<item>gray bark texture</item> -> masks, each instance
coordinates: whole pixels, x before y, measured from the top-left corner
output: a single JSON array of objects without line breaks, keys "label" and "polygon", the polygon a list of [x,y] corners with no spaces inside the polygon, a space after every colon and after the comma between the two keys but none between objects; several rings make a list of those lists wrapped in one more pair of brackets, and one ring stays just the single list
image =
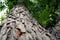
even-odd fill
[{"label": "gray bark texture", "polygon": [[47,29],[51,34],[55,36],[56,40],[60,40],[60,12],[57,12],[58,16],[57,15],[56,23],[54,27],[50,27]]},{"label": "gray bark texture", "polygon": [[23,4],[19,4],[21,5],[17,5],[13,7],[13,8],[7,16],[7,17],[3,25],[3,26],[0,31],[0,40],[56,40],[53,35],[49,34],[49,32],[47,31],[42,27],[41,26],[34,18],[33,19],[30,13],[27,9]]}]

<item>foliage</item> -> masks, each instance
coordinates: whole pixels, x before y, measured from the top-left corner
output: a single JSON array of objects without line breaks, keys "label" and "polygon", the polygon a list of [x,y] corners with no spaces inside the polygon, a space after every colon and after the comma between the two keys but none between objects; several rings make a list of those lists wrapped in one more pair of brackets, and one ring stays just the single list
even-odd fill
[{"label": "foliage", "polygon": [[0,1],[0,11],[5,7],[3,3]]},{"label": "foliage", "polygon": [[6,0],[6,3],[10,10],[11,9],[12,9],[14,5],[18,4],[23,2],[23,0]]},{"label": "foliage", "polygon": [[[34,0],[34,2],[33,2],[29,0],[25,0],[24,2],[26,6],[32,14],[32,16],[36,18],[36,19],[42,26],[46,26],[48,24],[52,25],[51,24],[50,22],[54,23],[52,22],[54,21],[55,22],[57,15],[55,12],[57,10],[58,6],[56,8],[56,5],[58,5],[56,1],[58,0]],[[36,1],[36,2],[35,3],[35,1]]]},{"label": "foliage", "polygon": [[[23,2],[28,9],[32,14],[33,17],[36,18],[37,21],[43,26],[50,25],[54,24],[54,23],[56,20],[57,14],[54,12],[58,9],[59,10],[58,8],[60,8],[60,4],[59,6],[60,2],[59,0],[5,0],[6,2],[5,1],[6,5],[10,8],[9,9],[13,8],[14,5],[18,4]],[[1,8],[0,7],[0,9],[1,9]]]},{"label": "foliage", "polygon": [[[2,14],[5,14],[0,16],[0,23],[2,23],[6,17],[6,16],[13,7],[15,5],[23,2],[23,0],[0,0],[0,12],[4,11],[7,8],[7,9],[5,13],[4,12]],[[0,14],[1,14],[1,13]]]}]

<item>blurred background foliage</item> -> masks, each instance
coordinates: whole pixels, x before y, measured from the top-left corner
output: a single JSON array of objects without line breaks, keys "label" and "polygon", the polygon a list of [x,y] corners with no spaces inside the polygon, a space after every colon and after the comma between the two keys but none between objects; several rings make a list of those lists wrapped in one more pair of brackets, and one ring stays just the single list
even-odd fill
[{"label": "blurred background foliage", "polygon": [[45,27],[48,26],[54,26],[56,21],[57,16],[58,16],[56,12],[58,9],[60,10],[59,7],[60,9],[59,5],[60,7],[60,0],[34,0],[34,2],[30,0],[24,0],[24,3],[29,10],[32,14],[33,17],[36,18],[36,19],[41,25]]},{"label": "blurred background foliage", "polygon": [[[54,26],[54,25],[56,21],[57,15],[58,17],[57,13],[54,12],[59,11],[60,13],[60,0],[5,0],[5,4],[7,5],[9,10],[11,10],[15,4],[16,5],[21,3],[25,3],[24,4],[28,9],[32,15],[41,25],[45,27],[48,26]],[[6,5],[2,5],[4,4],[0,2],[0,12],[5,6]],[[1,19],[4,20],[4,19],[5,18]],[[7,11],[7,13],[8,13],[8,12]]]}]

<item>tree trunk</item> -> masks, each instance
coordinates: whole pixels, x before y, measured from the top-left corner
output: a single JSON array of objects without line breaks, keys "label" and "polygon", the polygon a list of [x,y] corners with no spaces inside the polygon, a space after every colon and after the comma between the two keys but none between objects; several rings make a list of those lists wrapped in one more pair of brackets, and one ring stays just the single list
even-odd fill
[{"label": "tree trunk", "polygon": [[27,9],[23,4],[19,4],[21,5],[17,5],[13,7],[13,8],[8,15],[5,21],[5,24],[4,22],[2,29],[1,27],[0,36],[0,40],[57,40],[54,38],[55,37],[50,34],[48,33],[50,32],[46,31],[42,26],[41,28],[41,24],[40,26],[38,22],[37,24],[37,21],[33,18],[32,17],[28,10]]},{"label": "tree trunk", "polygon": [[49,34],[51,34],[55,36],[56,40],[60,40],[60,12],[57,12],[57,16],[58,14],[56,21],[56,23],[54,27],[50,27],[46,29],[51,33]]}]

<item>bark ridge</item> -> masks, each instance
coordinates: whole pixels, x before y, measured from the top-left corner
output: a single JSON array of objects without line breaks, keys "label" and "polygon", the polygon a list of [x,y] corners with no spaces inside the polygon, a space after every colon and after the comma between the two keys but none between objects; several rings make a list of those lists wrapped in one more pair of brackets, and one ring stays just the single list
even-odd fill
[{"label": "bark ridge", "polygon": [[1,30],[0,35],[0,40],[57,40],[53,37],[55,36],[53,36],[50,34],[48,33],[50,32],[48,32],[42,27],[41,26],[34,18],[33,19],[30,13],[24,5],[20,4],[21,5],[17,5],[14,7],[13,8],[8,15],[4,24]]}]

